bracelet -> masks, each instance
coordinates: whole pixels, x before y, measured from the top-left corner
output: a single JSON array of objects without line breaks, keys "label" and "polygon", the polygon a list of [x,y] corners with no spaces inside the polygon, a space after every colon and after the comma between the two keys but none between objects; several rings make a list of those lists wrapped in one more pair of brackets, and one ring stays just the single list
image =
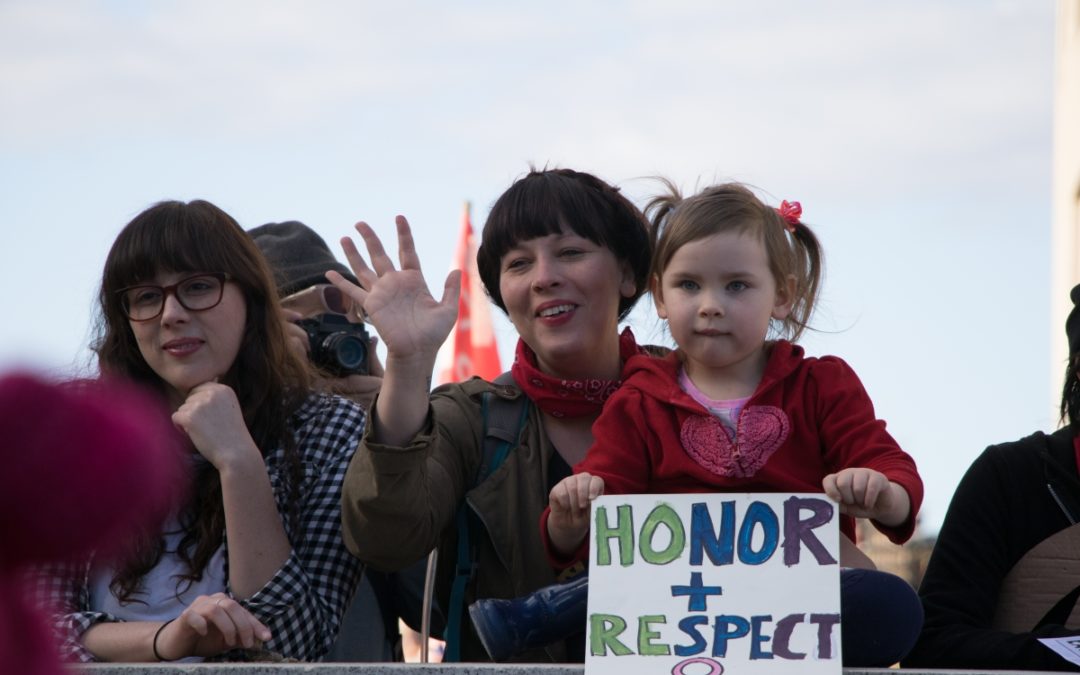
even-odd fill
[{"label": "bracelet", "polygon": [[157,642],[160,635],[165,628],[176,619],[171,619],[164,622],[157,630],[154,635],[152,642],[152,649],[153,655],[158,662],[174,661],[174,659],[164,659],[160,654],[157,647]]}]

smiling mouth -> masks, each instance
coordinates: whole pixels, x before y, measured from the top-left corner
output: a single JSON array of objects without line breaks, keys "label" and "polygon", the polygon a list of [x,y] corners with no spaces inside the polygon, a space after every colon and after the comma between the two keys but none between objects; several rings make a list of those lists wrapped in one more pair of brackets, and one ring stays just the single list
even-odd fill
[{"label": "smiling mouth", "polygon": [[171,354],[184,354],[189,353],[201,347],[202,341],[195,339],[183,339],[181,340],[174,340],[167,343],[162,346],[163,350]]},{"label": "smiling mouth", "polygon": [[548,318],[575,310],[575,306],[571,304],[563,304],[546,308],[537,312],[537,315],[543,318]]}]

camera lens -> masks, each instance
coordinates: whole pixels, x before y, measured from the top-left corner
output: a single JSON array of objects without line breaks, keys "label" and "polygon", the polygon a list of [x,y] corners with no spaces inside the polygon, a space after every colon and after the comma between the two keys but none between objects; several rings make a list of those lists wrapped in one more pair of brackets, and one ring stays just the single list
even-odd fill
[{"label": "camera lens", "polygon": [[340,332],[329,335],[322,344],[326,352],[341,371],[352,372],[359,372],[366,361],[367,353],[367,346],[364,341],[355,335]]}]

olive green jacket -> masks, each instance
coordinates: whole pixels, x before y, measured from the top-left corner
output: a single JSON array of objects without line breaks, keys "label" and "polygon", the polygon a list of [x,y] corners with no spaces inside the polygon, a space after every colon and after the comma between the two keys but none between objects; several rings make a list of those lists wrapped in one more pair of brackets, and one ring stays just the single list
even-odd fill
[{"label": "olive green jacket", "polygon": [[[514,598],[555,582],[555,577],[545,555],[538,524],[548,501],[549,461],[555,451],[545,433],[536,407],[531,405],[522,430],[521,442],[483,483],[473,487],[482,460],[484,427],[481,403],[483,392],[492,391],[501,398],[516,399],[524,394],[514,385],[500,386],[475,377],[467,382],[441,386],[432,393],[426,427],[404,448],[370,442],[372,421],[348,469],[344,484],[342,503],[344,539],[350,551],[377,570],[396,571],[422,558],[437,546],[439,550],[435,597],[441,608],[446,611],[458,555],[456,515],[463,500],[479,519],[485,531],[474,537],[476,571],[465,591],[465,607],[478,598]],[[489,661],[466,613],[462,621],[462,661]],[[561,643],[521,655],[523,661],[567,661],[565,645]]]}]

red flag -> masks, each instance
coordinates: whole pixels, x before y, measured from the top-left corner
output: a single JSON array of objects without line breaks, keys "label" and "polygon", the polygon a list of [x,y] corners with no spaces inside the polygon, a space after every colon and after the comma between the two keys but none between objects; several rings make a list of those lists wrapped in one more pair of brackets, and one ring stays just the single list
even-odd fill
[{"label": "red flag", "polygon": [[453,330],[441,350],[437,369],[436,384],[463,381],[474,375],[493,381],[502,371],[498,350],[493,330],[489,300],[482,288],[476,263],[477,244],[471,224],[469,203],[465,202],[461,233],[452,268],[462,270],[458,318]]}]

